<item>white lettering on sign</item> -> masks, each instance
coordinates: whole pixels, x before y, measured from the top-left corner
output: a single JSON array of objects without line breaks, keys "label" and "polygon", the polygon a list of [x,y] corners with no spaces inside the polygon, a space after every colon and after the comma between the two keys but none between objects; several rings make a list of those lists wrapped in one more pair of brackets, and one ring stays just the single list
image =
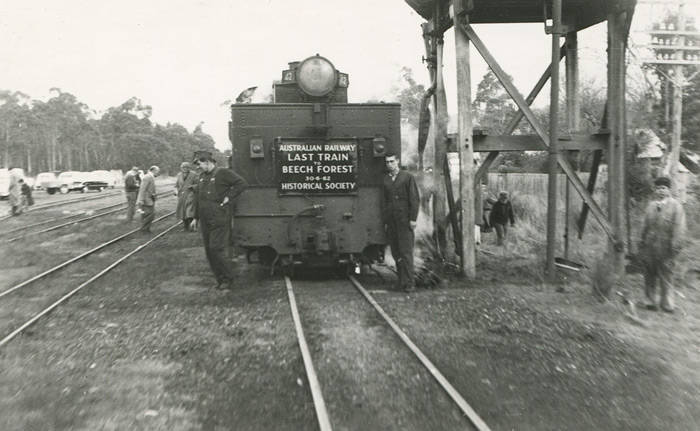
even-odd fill
[{"label": "white lettering on sign", "polygon": [[281,193],[345,193],[357,191],[358,146],[356,142],[337,142],[314,143],[292,143],[284,142],[279,144],[277,152],[279,189]]},{"label": "white lettering on sign", "polygon": [[350,152],[355,151],[355,144],[330,144],[326,146],[325,150],[329,152]]},{"label": "white lettering on sign", "polygon": [[313,173],[313,166],[309,165],[283,165],[282,168],[282,172],[283,174],[306,173]]},{"label": "white lettering on sign", "polygon": [[285,152],[315,152],[322,151],[323,146],[318,144],[280,144],[280,151]]},{"label": "white lettering on sign", "polygon": [[317,173],[352,173],[354,170],[354,166],[350,165],[321,165],[317,166]]}]

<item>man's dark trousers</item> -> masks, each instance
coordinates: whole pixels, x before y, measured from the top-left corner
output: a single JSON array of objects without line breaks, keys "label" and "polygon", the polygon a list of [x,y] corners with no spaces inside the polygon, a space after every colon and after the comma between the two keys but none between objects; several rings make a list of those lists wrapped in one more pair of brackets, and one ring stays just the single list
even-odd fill
[{"label": "man's dark trousers", "polygon": [[143,205],[142,204],[141,208],[143,212],[141,216],[142,218],[142,223],[141,232],[150,232],[150,228],[153,221],[155,217],[155,206]]},{"label": "man's dark trousers", "polygon": [[413,260],[414,238],[414,233],[406,219],[403,223],[397,223],[392,219],[387,224],[387,233],[391,250],[392,256],[395,259],[400,288],[414,287],[414,264]]},{"label": "man's dark trousers", "polygon": [[138,191],[126,191],[126,197],[128,206],[127,207],[127,216],[126,218],[128,222],[132,221],[135,213]]},{"label": "man's dark trousers", "polygon": [[230,262],[227,258],[227,253],[229,234],[229,211],[230,207],[226,205],[222,207],[218,205],[210,205],[203,211],[201,210],[199,222],[205,250],[206,256],[212,270],[218,282],[223,283],[229,282],[234,280],[234,276]]}]

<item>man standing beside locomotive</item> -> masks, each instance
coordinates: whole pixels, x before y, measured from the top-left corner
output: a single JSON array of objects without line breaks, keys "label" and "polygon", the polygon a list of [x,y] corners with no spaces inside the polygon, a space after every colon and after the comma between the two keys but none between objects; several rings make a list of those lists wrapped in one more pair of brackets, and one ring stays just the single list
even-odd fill
[{"label": "man standing beside locomotive", "polygon": [[198,159],[202,172],[199,178],[199,183],[196,193],[194,212],[194,217],[198,222],[202,236],[207,259],[216,279],[215,289],[233,288],[234,274],[225,253],[228,244],[232,205],[236,197],[241,194],[247,186],[246,181],[232,170],[224,168],[218,168],[210,152],[203,151],[198,153]]},{"label": "man standing beside locomotive", "polygon": [[409,292],[415,290],[413,254],[415,236],[414,231],[416,227],[420,203],[420,196],[415,178],[409,172],[400,170],[400,160],[395,154],[387,153],[385,160],[388,172],[383,181],[383,202],[382,215],[392,255],[396,263],[396,267],[399,280],[399,288]]},{"label": "man standing beside locomotive", "polygon": [[155,217],[155,208],[156,194],[155,179],[159,174],[160,170],[159,167],[154,165],[150,167],[148,173],[144,175],[139,190],[137,200],[137,205],[141,211],[142,223],[141,232],[150,233],[150,227]]}]

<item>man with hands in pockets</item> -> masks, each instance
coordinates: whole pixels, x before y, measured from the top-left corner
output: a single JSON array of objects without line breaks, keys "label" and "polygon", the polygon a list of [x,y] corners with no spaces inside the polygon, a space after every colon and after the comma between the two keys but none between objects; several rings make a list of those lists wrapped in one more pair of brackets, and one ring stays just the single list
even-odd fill
[{"label": "man with hands in pockets", "polygon": [[246,181],[232,170],[218,167],[210,152],[202,151],[197,154],[199,165],[202,171],[199,180],[195,200],[194,217],[198,223],[202,236],[207,259],[216,279],[216,289],[233,289],[234,274],[226,254],[228,244],[232,205],[235,199],[247,186]]}]

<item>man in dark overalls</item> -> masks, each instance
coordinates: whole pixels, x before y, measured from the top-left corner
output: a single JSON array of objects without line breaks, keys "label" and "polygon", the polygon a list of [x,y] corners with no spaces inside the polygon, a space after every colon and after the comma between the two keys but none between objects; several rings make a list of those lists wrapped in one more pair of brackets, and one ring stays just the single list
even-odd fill
[{"label": "man in dark overalls", "polygon": [[399,280],[399,288],[409,292],[415,290],[414,279],[413,250],[414,246],[414,231],[416,227],[420,203],[419,191],[414,177],[406,171],[400,170],[398,157],[394,154],[388,153],[385,160],[388,172],[383,181],[383,219],[392,255],[396,263],[396,267]]},{"label": "man in dark overalls", "polygon": [[198,183],[195,201],[194,216],[198,221],[204,244],[206,256],[216,279],[216,289],[232,288],[234,276],[230,263],[226,256],[231,218],[231,209],[235,198],[246,188],[247,184],[244,179],[229,169],[217,167],[211,153],[202,151],[197,153],[197,159],[202,170]]}]

